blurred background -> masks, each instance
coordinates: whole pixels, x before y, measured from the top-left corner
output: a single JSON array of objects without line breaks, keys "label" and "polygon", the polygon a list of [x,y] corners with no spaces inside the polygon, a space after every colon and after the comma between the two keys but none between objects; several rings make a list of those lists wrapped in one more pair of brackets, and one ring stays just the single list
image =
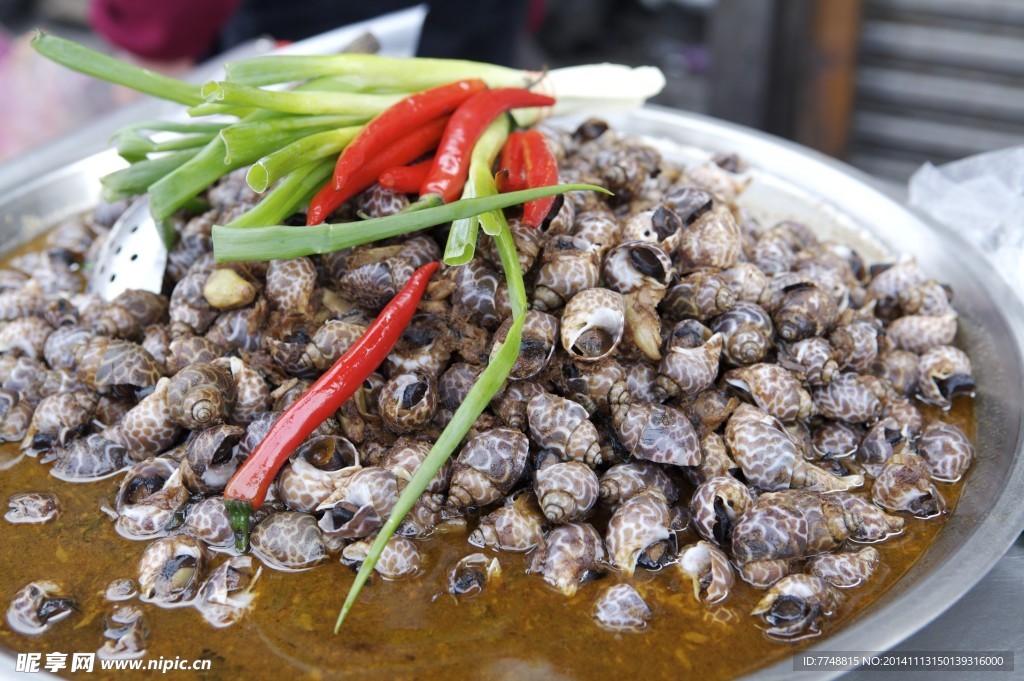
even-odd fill
[{"label": "blurred background", "polygon": [[[1024,143],[1024,0],[468,0],[435,0],[420,45],[420,55],[483,59],[533,69],[602,61],[657,65],[667,74],[668,86],[655,103],[714,116],[771,132],[843,159],[883,179],[902,182],[925,161],[940,163],[985,151]],[[0,0],[0,161],[10,160],[131,100],[131,93],[67,72],[40,59],[28,47],[29,30],[37,26],[168,73],[184,74],[194,65],[264,34],[288,42],[413,3],[394,0],[360,3],[331,0],[176,0],[171,3],[127,0]]]}]

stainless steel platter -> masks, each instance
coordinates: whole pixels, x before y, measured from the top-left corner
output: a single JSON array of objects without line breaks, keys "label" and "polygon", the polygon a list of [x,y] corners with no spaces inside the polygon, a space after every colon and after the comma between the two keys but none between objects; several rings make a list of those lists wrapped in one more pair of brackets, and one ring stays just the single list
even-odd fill
[{"label": "stainless steel platter", "polygon": [[[767,220],[798,219],[821,231],[841,234],[870,259],[904,253],[913,253],[925,269],[955,289],[955,304],[961,316],[957,343],[970,352],[979,389],[976,404],[979,437],[977,457],[958,507],[928,551],[899,582],[843,629],[817,644],[810,650],[847,651],[885,651],[925,626],[971,589],[1005,552],[1024,527],[1024,332],[1024,312],[1016,296],[970,245],[947,228],[931,224],[888,195],[868,177],[850,167],[799,146],[764,134],[697,115],[650,107],[632,113],[608,117],[616,129],[655,140],[665,154],[686,162],[699,160],[714,152],[737,152],[751,165],[753,180],[743,199],[746,208]],[[75,213],[92,207],[99,195],[99,176],[121,165],[112,150],[80,159],[60,159],[64,166],[0,196],[0,253],[6,252]],[[789,659],[756,673],[756,679],[792,678],[794,671]],[[801,679],[831,678],[841,672],[801,672]],[[0,677],[13,668],[11,656],[0,652]]]}]

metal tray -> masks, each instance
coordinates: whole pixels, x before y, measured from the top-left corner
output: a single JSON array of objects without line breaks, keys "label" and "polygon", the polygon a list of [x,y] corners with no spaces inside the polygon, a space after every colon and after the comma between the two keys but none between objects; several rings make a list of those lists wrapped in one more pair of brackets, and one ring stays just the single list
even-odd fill
[{"label": "metal tray", "polygon": [[[929,623],[971,589],[998,560],[1024,528],[1024,372],[1024,312],[1016,296],[971,246],[946,228],[928,223],[882,190],[872,179],[848,166],[794,144],[755,131],[696,115],[649,107],[636,112],[608,117],[617,130],[650,138],[668,155],[690,163],[716,152],[737,152],[750,164],[754,178],[742,201],[751,211],[769,220],[792,218],[852,241],[869,259],[897,253],[913,253],[925,269],[953,286],[961,321],[957,343],[969,351],[979,387],[976,404],[979,434],[977,457],[957,509],[926,553],[901,580],[844,628],[816,644],[811,650],[848,651],[886,651]],[[90,208],[100,195],[98,178],[121,164],[112,150],[72,163],[0,196],[0,253],[12,249],[72,214]],[[792,662],[786,660],[755,674],[752,679],[792,678]],[[801,672],[802,679],[833,678],[842,672]],[[0,676],[14,667],[10,655],[0,652]]]}]

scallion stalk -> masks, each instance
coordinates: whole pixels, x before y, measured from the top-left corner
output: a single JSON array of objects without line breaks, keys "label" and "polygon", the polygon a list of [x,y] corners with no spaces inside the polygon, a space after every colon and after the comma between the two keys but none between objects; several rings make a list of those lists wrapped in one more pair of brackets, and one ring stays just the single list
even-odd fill
[{"label": "scallion stalk", "polygon": [[145,159],[148,154],[171,151],[177,151],[202,147],[209,143],[217,133],[204,133],[184,135],[158,142],[133,130],[124,130],[118,135],[117,146],[117,152],[124,159],[134,163]]},{"label": "scallion stalk", "polygon": [[247,174],[246,180],[252,190],[259,193],[265,191],[269,186],[295,169],[312,161],[317,161],[332,155],[336,157],[362,129],[362,126],[350,126],[309,135],[289,144],[265,156],[252,165]]},{"label": "scallion stalk", "polygon": [[520,351],[522,332],[527,312],[525,286],[515,246],[506,223],[496,238],[497,249],[504,269],[513,309],[513,322],[503,343],[472,387],[439,437],[400,495],[387,520],[378,533],[355,577],[336,621],[334,632],[337,634],[346,616],[353,606],[388,542],[442,465],[450,458],[477,419],[506,381]]},{"label": "scallion stalk", "polygon": [[436,207],[351,223],[331,223],[299,228],[281,225],[240,229],[219,225],[213,227],[214,257],[220,262],[290,258],[333,251],[403,234],[489,211],[501,209],[527,201],[577,190],[590,190],[609,193],[606,189],[588,184],[567,184],[519,191],[493,196],[462,200]]},{"label": "scallion stalk", "polygon": [[229,82],[210,81],[203,85],[202,92],[207,102],[228,104],[246,107],[252,107],[294,114],[320,114],[331,113],[375,116],[403,98],[403,94],[372,94],[353,92],[275,91],[265,90]]},{"label": "scallion stalk", "polygon": [[125,86],[148,95],[190,106],[200,104],[203,99],[199,86],[150,71],[133,65],[71,41],[37,31],[31,42],[32,47],[41,55],[72,70],[106,81]]},{"label": "scallion stalk", "polygon": [[190,149],[184,151],[174,152],[137,162],[126,168],[107,174],[100,179],[103,190],[103,198],[108,201],[114,201],[139,195],[144,194],[153,183],[167,175],[193,158],[199,153],[201,149]]},{"label": "scallion stalk", "polygon": [[[478,140],[472,151],[468,175],[462,198],[473,198],[496,194],[492,172],[494,161],[509,135],[510,124],[507,116],[499,116],[485,131]],[[473,216],[453,222],[446,245],[444,256],[445,263],[449,265],[460,265],[469,262],[474,255],[478,228],[482,217]]]},{"label": "scallion stalk", "polygon": [[404,90],[409,92],[423,90],[466,78],[482,78],[490,87],[525,87],[530,81],[529,74],[515,69],[483,63],[461,60],[418,58],[413,60],[362,54],[340,54],[336,55],[284,55],[257,57],[228,63],[225,67],[228,81],[249,86],[257,86],[298,81],[327,76],[334,77],[336,81],[350,83],[356,90],[386,87]]},{"label": "scallion stalk", "polygon": [[330,158],[318,162],[314,162],[298,168],[290,173],[255,206],[227,224],[225,228],[251,228],[277,224],[294,213],[331,177],[336,162]]},{"label": "scallion stalk", "polygon": [[304,136],[329,130],[364,124],[369,118],[364,116],[332,115],[317,116],[281,117],[266,120],[249,120],[240,122],[223,129],[220,134],[226,145],[226,162],[237,156],[252,157],[253,148],[267,149],[269,144],[269,150],[258,154],[255,158],[262,156]]}]

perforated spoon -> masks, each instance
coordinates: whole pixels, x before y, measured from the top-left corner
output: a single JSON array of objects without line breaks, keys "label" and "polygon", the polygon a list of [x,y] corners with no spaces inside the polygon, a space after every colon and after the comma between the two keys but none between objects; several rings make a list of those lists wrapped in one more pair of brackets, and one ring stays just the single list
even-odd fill
[{"label": "perforated spoon", "polygon": [[105,241],[99,250],[95,266],[89,277],[88,291],[109,301],[127,289],[139,289],[161,293],[168,253],[149,208],[149,201],[145,196],[131,204],[112,227]]}]

